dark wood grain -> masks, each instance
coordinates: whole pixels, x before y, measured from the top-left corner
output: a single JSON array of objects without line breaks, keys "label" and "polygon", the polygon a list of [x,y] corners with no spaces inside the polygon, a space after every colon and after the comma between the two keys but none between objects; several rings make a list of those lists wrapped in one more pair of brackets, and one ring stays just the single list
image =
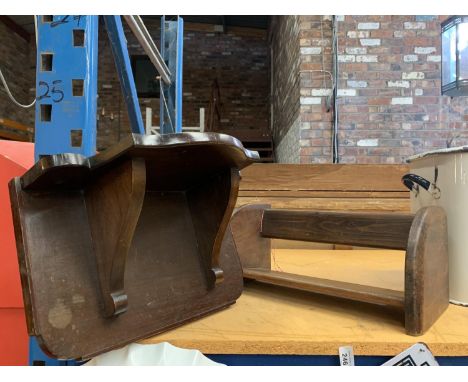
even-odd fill
[{"label": "dark wood grain", "polygon": [[86,188],[85,199],[88,218],[96,261],[104,313],[106,317],[123,313],[127,310],[128,300],[124,288],[124,279],[126,260],[143,204],[145,194],[146,174],[144,159],[138,158],[133,158],[119,164],[99,176]]},{"label": "dark wood grain", "polygon": [[[213,133],[183,133],[184,134],[148,135],[130,134],[114,145],[92,157],[87,158],[79,154],[63,154],[43,156],[30,170],[21,177],[21,182],[25,190],[33,190],[48,189],[53,182],[58,188],[74,188],[79,187],[86,181],[90,174],[120,159],[131,158],[147,158],[146,162],[147,174],[157,174],[158,176],[147,176],[147,186],[153,190],[168,191],[178,190],[183,191],[196,185],[201,179],[205,179],[215,173],[221,172],[228,168],[235,168],[242,169],[259,158],[258,153],[247,150],[242,146],[241,142],[231,136]],[[150,146],[159,149],[147,151]]]},{"label": "dark wood grain", "polygon": [[328,212],[299,210],[288,210],[266,209],[263,216],[261,235],[265,237],[294,240],[375,247],[379,248],[406,249],[409,231],[414,217],[409,214],[355,213]]},{"label": "dark wood grain", "polygon": [[[241,266],[226,218],[231,213],[237,191],[236,171],[250,164],[257,156],[243,148],[237,140],[223,135],[194,133],[169,135],[164,137],[131,135],[115,146],[88,159],[79,155],[67,154],[42,157],[24,176],[10,181],[10,189],[23,291],[29,333],[35,335],[43,350],[53,357],[69,359],[86,359],[183,324],[233,304],[241,293],[243,284]],[[124,314],[115,315],[103,314],[103,299],[100,291],[107,286],[110,293],[116,290],[127,296],[128,306]],[[214,265],[223,270],[223,282],[207,289],[205,254],[200,242],[205,242]],[[205,239],[194,221],[193,205],[212,214],[213,218]],[[214,204],[210,194],[192,193],[194,189],[205,190],[212,190],[216,184],[218,195]],[[121,311],[118,303],[114,313]],[[142,189],[144,197],[140,208]]]},{"label": "dark wood grain", "polygon": [[264,210],[269,208],[269,205],[256,205],[247,205],[237,209],[232,217],[230,224],[232,230],[235,243],[243,268],[256,268],[271,269],[271,239],[262,237],[259,233],[261,228]]},{"label": "dark wood grain", "polygon": [[403,309],[404,305],[404,293],[399,291],[357,284],[294,274],[269,270],[250,268],[243,268],[244,278],[256,280],[263,283],[291,288],[320,294],[364,302],[395,307]]},{"label": "dark wood grain", "polygon": [[407,333],[411,335],[420,335],[427,331],[447,308],[449,304],[448,241],[446,216],[444,210],[439,207],[427,207],[421,209],[417,212],[409,235],[408,246],[405,261],[405,325]]},{"label": "dark wood grain", "polygon": [[34,319],[32,314],[33,310],[32,297],[30,293],[31,285],[30,275],[28,271],[29,267],[24,254],[29,250],[26,248],[28,244],[23,234],[20,211],[23,202],[16,190],[21,189],[21,181],[18,176],[10,181],[8,185],[9,187],[10,200],[12,208],[12,213],[18,261],[21,281],[23,302],[24,306],[28,335],[35,336],[38,334],[35,329]]},{"label": "dark wood grain", "polygon": [[219,264],[219,255],[222,242],[226,230],[236,202],[240,176],[238,169],[228,168],[223,172],[209,179],[206,179],[199,184],[187,190],[187,198],[197,239],[198,246],[201,256],[203,266],[207,273],[208,288],[212,288],[217,283],[222,282],[223,278],[223,271]]}]

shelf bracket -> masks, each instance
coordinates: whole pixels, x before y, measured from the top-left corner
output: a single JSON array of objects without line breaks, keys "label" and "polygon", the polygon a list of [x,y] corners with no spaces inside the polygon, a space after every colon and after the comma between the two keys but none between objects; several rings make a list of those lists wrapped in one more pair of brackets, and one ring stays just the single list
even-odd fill
[{"label": "shelf bracket", "polygon": [[126,260],[141,211],[145,194],[146,180],[145,160],[140,158],[131,158],[110,170],[100,175],[86,191],[85,198],[88,217],[96,259],[99,281],[99,286],[105,317],[117,316],[127,310],[128,300],[124,288],[124,280]]}]

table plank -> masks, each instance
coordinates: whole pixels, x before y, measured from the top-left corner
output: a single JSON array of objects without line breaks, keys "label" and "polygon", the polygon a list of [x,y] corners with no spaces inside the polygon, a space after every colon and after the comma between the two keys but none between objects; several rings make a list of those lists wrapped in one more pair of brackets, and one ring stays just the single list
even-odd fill
[{"label": "table plank", "polygon": [[267,197],[250,196],[246,197],[240,197],[237,199],[236,208],[248,204],[270,204],[272,208],[291,209],[310,209],[321,210],[344,211],[383,211],[410,212],[410,200],[399,198],[348,198],[344,197],[334,198],[312,198],[306,197],[302,198],[290,197]]},{"label": "table plank", "polygon": [[407,191],[400,178],[409,171],[409,165],[347,164],[275,164],[254,164],[242,170],[242,181],[240,187],[240,191],[253,190],[262,191],[266,190],[311,191],[333,191],[337,190],[348,191]]}]

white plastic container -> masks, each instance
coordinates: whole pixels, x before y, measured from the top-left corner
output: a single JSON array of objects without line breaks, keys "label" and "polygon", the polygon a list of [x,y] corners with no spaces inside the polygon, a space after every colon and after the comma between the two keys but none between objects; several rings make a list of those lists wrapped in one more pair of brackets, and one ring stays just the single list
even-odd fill
[{"label": "white plastic container", "polygon": [[86,363],[82,366],[225,366],[209,359],[197,350],[189,349],[184,349],[176,347],[167,342],[155,344],[141,344],[133,343],[121,348],[97,356]]},{"label": "white plastic container", "polygon": [[450,302],[460,305],[468,306],[468,175],[468,146],[459,147],[428,152],[408,158],[408,162],[412,173],[423,178],[422,183],[426,180],[431,183],[427,191],[421,185],[411,192],[411,208],[413,213],[425,206],[440,206],[444,208],[447,216],[448,232],[449,266],[450,294]]}]

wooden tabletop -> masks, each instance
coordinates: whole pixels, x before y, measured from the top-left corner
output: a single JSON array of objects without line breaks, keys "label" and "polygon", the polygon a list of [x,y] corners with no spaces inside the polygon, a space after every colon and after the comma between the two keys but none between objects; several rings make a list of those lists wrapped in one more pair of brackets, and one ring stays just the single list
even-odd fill
[{"label": "wooden tabletop", "polygon": [[[405,335],[403,313],[383,307],[323,296],[250,282],[246,284],[243,294],[234,305],[227,309],[158,336],[142,341],[144,343],[154,343],[166,341],[183,348],[195,348],[206,354],[286,354],[309,355],[337,355],[339,345],[353,345],[356,355],[395,355],[416,342],[425,342],[436,356],[468,356],[468,307],[450,305],[448,309],[425,335],[418,337]],[[272,249],[272,263],[275,270],[377,286],[399,290],[403,290],[404,251],[383,250],[321,250],[299,249]]]}]

